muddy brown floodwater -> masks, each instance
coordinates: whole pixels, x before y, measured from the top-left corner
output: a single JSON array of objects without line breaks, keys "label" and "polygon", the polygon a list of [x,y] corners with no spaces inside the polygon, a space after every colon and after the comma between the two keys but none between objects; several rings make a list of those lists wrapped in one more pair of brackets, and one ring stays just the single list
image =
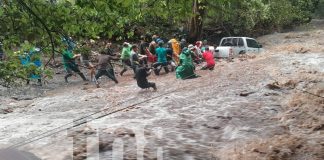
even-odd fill
[{"label": "muddy brown floodwater", "polygon": [[[282,159],[298,159],[316,160],[324,159],[324,98],[324,33],[321,20],[317,27],[308,31],[302,31],[269,35],[259,38],[266,48],[266,52],[259,55],[249,55],[234,59],[234,62],[218,61],[214,71],[196,71],[201,77],[184,81],[176,79],[174,73],[158,76],[152,76],[148,79],[157,83],[159,91],[155,92],[138,89],[130,71],[125,77],[118,77],[121,83],[117,85],[103,77],[101,88],[96,88],[94,84],[83,85],[78,78],[73,79],[71,84],[65,86],[53,79],[54,86],[43,89],[31,86],[27,93],[42,91],[43,96],[6,96],[2,92],[0,110],[0,145],[4,148],[17,144],[15,148],[46,160],[77,159],[148,159],[187,160],[196,159],[201,160],[214,159],[218,160],[257,159],[273,160]],[[77,119],[90,114],[100,110],[103,112],[87,117],[87,124]],[[56,76],[62,78],[62,74]]]}]

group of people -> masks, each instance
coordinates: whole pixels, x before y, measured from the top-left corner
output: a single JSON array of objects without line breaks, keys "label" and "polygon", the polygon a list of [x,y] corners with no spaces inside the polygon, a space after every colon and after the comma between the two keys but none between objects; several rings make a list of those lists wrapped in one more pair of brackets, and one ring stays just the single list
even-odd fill
[{"label": "group of people", "polygon": [[[105,75],[115,82],[116,84],[118,83],[113,66],[111,61],[121,61],[123,68],[119,74],[122,76],[130,69],[134,72],[134,79],[136,79],[138,86],[143,89],[150,88],[157,90],[156,83],[148,82],[147,78],[153,71],[155,75],[159,75],[163,67],[166,74],[174,71],[176,72],[176,78],[181,79],[189,79],[199,77],[195,73],[195,67],[194,63],[198,64],[205,63],[201,69],[206,70],[213,70],[215,65],[213,54],[206,42],[198,41],[193,45],[191,44],[187,46],[186,41],[183,39],[179,42],[175,36],[167,42],[158,36],[153,34],[151,41],[149,42],[147,37],[142,36],[141,41],[139,45],[131,45],[130,43],[124,42],[122,47],[121,54],[119,55],[113,52],[111,48],[111,43],[108,43],[100,52],[97,65],[87,64],[90,69],[96,66],[97,70],[94,80],[99,88],[98,80],[101,76]],[[67,47],[63,52],[63,61],[67,74],[64,81],[68,82],[68,77],[72,76],[72,71],[80,75],[83,80],[88,81],[80,70],[75,62],[76,58],[80,57],[80,54],[73,55],[72,51],[75,46],[73,43],[66,40]]]}]

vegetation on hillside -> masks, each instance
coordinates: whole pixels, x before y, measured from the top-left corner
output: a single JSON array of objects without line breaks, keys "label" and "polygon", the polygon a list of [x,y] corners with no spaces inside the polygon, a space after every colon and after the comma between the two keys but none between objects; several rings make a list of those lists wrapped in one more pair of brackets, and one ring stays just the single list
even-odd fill
[{"label": "vegetation on hillside", "polygon": [[[80,41],[92,39],[109,39],[117,41],[129,39],[137,40],[142,34],[158,34],[164,36],[170,35],[170,33],[178,33],[185,36],[190,43],[198,39],[207,38],[211,35],[219,36],[224,35],[261,35],[275,30],[279,31],[284,28],[309,22],[315,10],[317,15],[321,15],[323,10],[316,10],[317,6],[323,7],[323,0],[216,0],[161,0],[157,1],[149,0],[14,0],[2,0],[0,3],[0,40],[3,45],[4,52],[6,53],[6,59],[0,62],[0,84],[10,85],[14,80],[27,78],[26,67],[22,67],[19,61],[19,56],[36,46],[40,48],[43,56],[53,59],[54,55],[61,52],[62,46],[61,40],[62,36],[72,36],[76,41]],[[48,65],[45,61],[44,66]]]}]

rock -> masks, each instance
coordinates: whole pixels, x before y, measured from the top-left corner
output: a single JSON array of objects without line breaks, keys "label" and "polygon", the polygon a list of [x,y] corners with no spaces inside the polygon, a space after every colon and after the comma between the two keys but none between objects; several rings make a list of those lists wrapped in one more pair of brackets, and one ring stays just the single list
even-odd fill
[{"label": "rock", "polygon": [[217,125],[204,124],[202,125],[208,128],[217,130],[221,128],[221,127]]},{"label": "rock", "polygon": [[280,87],[278,82],[273,82],[275,83],[268,84],[267,83],[266,88],[273,90],[280,89],[282,88]]},{"label": "rock", "polygon": [[238,95],[245,97],[250,95],[251,94],[256,93],[252,91],[251,92],[245,91],[243,92]]},{"label": "rock", "polygon": [[250,151],[262,154],[265,154],[265,152],[261,152],[259,149],[255,148],[254,148]]},{"label": "rock", "polygon": [[284,84],[285,87],[288,87],[292,89],[295,88],[298,83],[298,82],[291,80],[290,80],[285,83]]},{"label": "rock", "polygon": [[300,53],[304,54],[310,51],[310,49],[306,49],[302,47],[300,49],[296,50],[295,49],[295,53]]},{"label": "rock", "polygon": [[116,136],[121,137],[128,135],[132,137],[135,137],[135,133],[131,130],[126,128],[119,128],[115,130],[114,133]]},{"label": "rock", "polygon": [[5,109],[1,109],[0,111],[0,114],[6,114],[14,112],[13,111],[13,109],[9,108]]},{"label": "rock", "polygon": [[315,131],[324,130],[324,124],[321,124],[316,126],[311,130]]},{"label": "rock", "polygon": [[32,100],[37,97],[27,96],[15,96],[11,97],[11,98],[18,101],[25,100]]},{"label": "rock", "polygon": [[268,93],[265,93],[264,96],[279,96],[279,94],[277,93],[272,92]]},{"label": "rock", "polygon": [[100,139],[99,140],[99,151],[102,152],[108,151],[112,150],[114,139],[115,138],[111,135],[101,135]]},{"label": "rock", "polygon": [[222,119],[231,120],[233,118],[229,116],[215,116],[218,118]]}]

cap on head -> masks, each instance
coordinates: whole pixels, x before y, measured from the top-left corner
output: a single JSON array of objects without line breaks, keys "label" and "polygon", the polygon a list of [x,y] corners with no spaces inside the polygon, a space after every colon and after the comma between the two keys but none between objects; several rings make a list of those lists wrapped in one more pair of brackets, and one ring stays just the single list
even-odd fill
[{"label": "cap on head", "polygon": [[191,50],[193,50],[195,47],[191,44],[187,47]]},{"label": "cap on head", "polygon": [[164,42],[163,41],[159,41],[158,44],[161,48],[164,44]]},{"label": "cap on head", "polygon": [[129,43],[128,42],[124,42],[123,45],[123,47],[128,47],[129,45]]}]

